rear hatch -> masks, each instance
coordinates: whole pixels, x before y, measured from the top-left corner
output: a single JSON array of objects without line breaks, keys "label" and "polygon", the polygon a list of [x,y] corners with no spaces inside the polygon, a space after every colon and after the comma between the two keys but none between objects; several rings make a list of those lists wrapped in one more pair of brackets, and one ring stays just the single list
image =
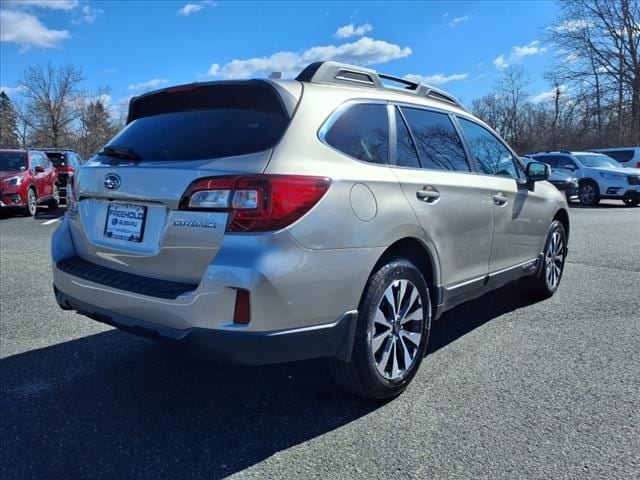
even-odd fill
[{"label": "rear hatch", "polygon": [[188,188],[194,181],[204,178],[264,172],[273,149],[286,130],[297,99],[276,85],[265,81],[241,82],[219,82],[171,88],[145,95],[132,100],[126,127],[106,145],[104,149],[78,170],[75,191],[77,214],[72,223],[73,241],[79,256],[89,262],[123,272],[175,282],[197,283],[223,243],[228,212],[180,210],[180,202]]}]

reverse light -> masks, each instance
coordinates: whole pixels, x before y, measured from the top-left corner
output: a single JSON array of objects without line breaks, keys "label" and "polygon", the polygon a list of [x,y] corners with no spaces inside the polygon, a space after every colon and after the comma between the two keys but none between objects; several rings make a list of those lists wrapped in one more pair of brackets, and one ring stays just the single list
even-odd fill
[{"label": "reverse light", "polygon": [[330,185],[331,179],[324,177],[279,175],[259,174],[261,175],[248,175],[213,177],[196,180],[187,189],[180,202],[180,210],[217,211],[229,212],[228,232],[260,232],[277,230],[292,224],[313,207],[324,196]]}]

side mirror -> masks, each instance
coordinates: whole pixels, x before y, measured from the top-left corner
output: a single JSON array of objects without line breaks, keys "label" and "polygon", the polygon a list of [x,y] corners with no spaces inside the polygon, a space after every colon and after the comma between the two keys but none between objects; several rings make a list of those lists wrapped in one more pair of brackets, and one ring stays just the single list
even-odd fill
[{"label": "side mirror", "polygon": [[34,171],[37,173],[43,173],[45,172],[45,168],[43,166],[39,165],[35,167]]},{"label": "side mirror", "polygon": [[550,171],[549,167],[547,164],[539,162],[530,162],[526,168],[526,174],[529,180],[533,182],[543,181],[548,179]]}]

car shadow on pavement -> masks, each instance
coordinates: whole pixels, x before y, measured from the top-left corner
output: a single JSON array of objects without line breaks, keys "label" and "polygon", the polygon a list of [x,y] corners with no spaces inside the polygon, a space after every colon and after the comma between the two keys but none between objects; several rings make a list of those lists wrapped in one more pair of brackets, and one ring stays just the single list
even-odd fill
[{"label": "car shadow on pavement", "polygon": [[[114,330],[7,357],[0,361],[0,436],[1,446],[0,473],[3,479],[52,478],[209,478],[221,478],[245,469],[292,446],[300,444],[363,417],[384,405],[361,400],[342,392],[333,383],[324,360],[252,368],[211,364],[182,354],[164,345]],[[430,351],[437,350],[503,313],[525,306],[527,302],[515,283],[446,314],[434,323]]]},{"label": "car shadow on pavement", "polygon": [[60,207],[53,209],[46,207],[39,207],[36,214],[34,218],[37,220],[50,220],[55,219],[61,217],[65,214],[66,210],[65,206],[60,206]]}]

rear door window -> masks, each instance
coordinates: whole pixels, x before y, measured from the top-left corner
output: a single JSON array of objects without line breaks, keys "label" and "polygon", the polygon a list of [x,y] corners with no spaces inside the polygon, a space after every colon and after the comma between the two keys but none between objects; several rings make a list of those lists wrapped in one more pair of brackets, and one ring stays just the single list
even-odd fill
[{"label": "rear door window", "polygon": [[217,158],[243,155],[264,151],[274,147],[283,135],[289,123],[289,117],[277,92],[263,82],[241,82],[229,84],[217,84],[179,88],[145,96],[133,101],[129,114],[129,124],[109,142],[107,146],[129,148],[138,154],[142,160],[189,160]]},{"label": "rear door window", "polygon": [[402,107],[402,111],[406,118],[416,143],[421,164],[423,168],[455,171],[470,172],[471,168],[468,161],[461,141],[448,115],[440,112]]},{"label": "rear door window", "polygon": [[379,164],[387,164],[389,151],[389,134],[388,117],[386,105],[378,104],[363,104],[351,105],[332,123],[324,137],[325,141],[331,146],[351,157],[362,161]]}]

